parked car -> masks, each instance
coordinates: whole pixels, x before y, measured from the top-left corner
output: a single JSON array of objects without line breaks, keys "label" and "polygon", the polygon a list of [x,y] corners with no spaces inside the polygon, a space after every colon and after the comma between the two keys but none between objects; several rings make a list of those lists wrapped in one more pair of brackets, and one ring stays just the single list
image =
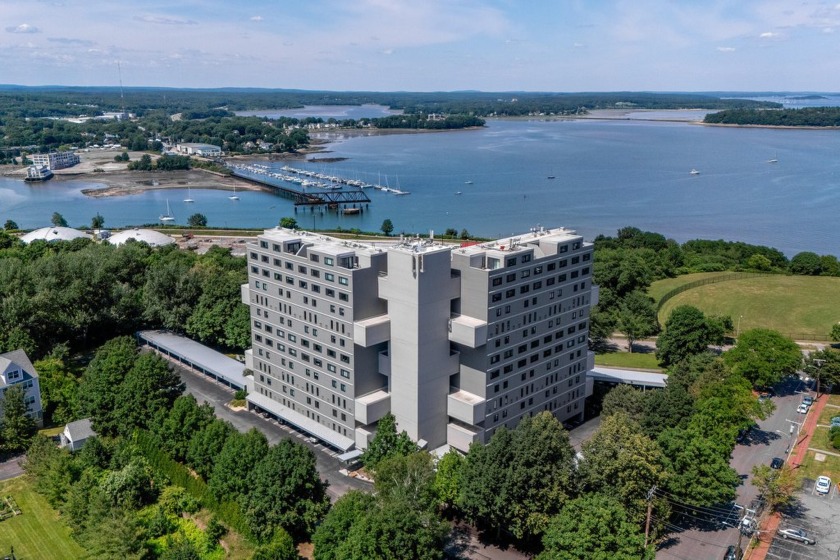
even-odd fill
[{"label": "parked car", "polygon": [[770,467],[773,469],[781,469],[784,464],[784,459],[777,457],[776,457],[771,460]]},{"label": "parked car", "polygon": [[807,395],[803,397],[802,402],[802,403],[808,405],[806,406],[811,406],[813,403],[813,399],[811,396]]},{"label": "parked car", "polygon": [[798,406],[797,411],[797,412],[801,414],[805,414],[808,412],[809,406],[803,403]]},{"label": "parked car", "polygon": [[830,423],[830,427],[840,427],[840,416],[836,416],[831,418]]},{"label": "parked car", "polygon": [[806,532],[803,529],[795,528],[783,529],[777,532],[785,539],[795,540],[803,543],[813,545],[816,541],[810,538]]},{"label": "parked car", "polygon": [[740,548],[739,548],[734,545],[730,545],[727,549],[725,554],[722,560],[740,560],[743,554]]},{"label": "parked car", "polygon": [[819,476],[816,481],[815,486],[815,491],[819,494],[828,494],[831,488],[831,479],[826,476]]}]

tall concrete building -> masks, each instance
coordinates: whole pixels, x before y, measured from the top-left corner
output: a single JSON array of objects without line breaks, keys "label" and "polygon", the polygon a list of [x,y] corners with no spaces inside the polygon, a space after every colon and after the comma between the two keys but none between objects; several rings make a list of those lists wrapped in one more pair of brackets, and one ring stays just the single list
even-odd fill
[{"label": "tall concrete building", "polygon": [[390,411],[396,418],[398,427],[430,450],[447,445],[465,451],[473,441],[487,442],[499,426],[514,427],[524,417],[547,409],[562,421],[582,417],[586,375],[594,360],[587,346],[590,307],[597,302],[597,287],[592,285],[592,246],[570,229],[541,230],[462,248],[425,239],[405,239],[373,244],[341,240],[319,234],[278,228],[266,231],[248,246],[249,283],[243,286],[243,302],[250,306],[253,348],[246,353],[246,365],[254,372],[248,406],[294,425],[341,450],[366,447],[375,432],[377,421]]}]

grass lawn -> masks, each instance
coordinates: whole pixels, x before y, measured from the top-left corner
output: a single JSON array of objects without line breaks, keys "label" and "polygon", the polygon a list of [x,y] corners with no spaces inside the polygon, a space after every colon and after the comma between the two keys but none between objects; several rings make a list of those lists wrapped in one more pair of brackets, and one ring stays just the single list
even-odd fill
[{"label": "grass lawn", "polygon": [[[834,405],[840,407],[840,395],[836,394],[831,394],[833,395],[829,395],[828,404]],[[833,409],[838,411],[838,414],[840,414],[840,409]]]},{"label": "grass lawn", "polygon": [[[833,324],[840,320],[840,298],[835,297],[840,291],[840,278],[773,275],[768,275],[704,285],[679,294],[668,301],[660,311],[659,320],[663,324],[674,307],[685,304],[692,305],[708,314],[717,315],[729,315],[737,326],[740,321],[740,331],[760,327],[773,329],[795,339],[806,340],[810,338],[818,340],[826,338]],[[699,279],[710,274],[685,275],[683,283]],[[663,293],[658,281],[649,292]],[[673,282],[680,279],[671,279],[661,282]],[[677,283],[667,288],[672,289]]]},{"label": "grass lawn", "polygon": [[642,369],[661,370],[654,354],[648,353],[611,352],[613,353],[596,354],[595,359],[596,365],[611,367],[627,368],[634,369]]},{"label": "grass lawn", "polygon": [[698,273],[682,275],[674,278],[668,278],[654,282],[648,289],[648,294],[658,303],[662,296],[674,289],[686,284],[697,281],[715,277],[722,277],[734,274],[733,272],[723,271],[725,272],[718,272]]},{"label": "grass lawn", "polygon": [[821,475],[829,476],[833,480],[840,480],[840,457],[826,455],[825,461],[819,462],[815,460],[815,452],[809,450],[802,464],[798,469],[805,478],[814,479]]},{"label": "grass lawn", "polygon": [[818,424],[829,425],[832,417],[840,416],[840,408],[826,406],[823,411],[818,421]]},{"label": "grass lawn", "polygon": [[25,477],[20,477],[0,483],[0,496],[12,495],[23,514],[0,522],[0,542],[4,548],[0,552],[8,554],[8,546],[14,546],[16,557],[28,560],[76,560],[84,556],[84,551],[70,536],[70,530],[42,496],[37,493]]},{"label": "grass lawn", "polygon": [[45,428],[38,430],[39,434],[49,437],[57,436],[63,432],[65,426],[61,425],[63,426],[58,426],[49,428]]},{"label": "grass lawn", "polygon": [[815,430],[809,447],[835,453],[840,452],[831,445],[829,438],[829,428],[818,426]]}]

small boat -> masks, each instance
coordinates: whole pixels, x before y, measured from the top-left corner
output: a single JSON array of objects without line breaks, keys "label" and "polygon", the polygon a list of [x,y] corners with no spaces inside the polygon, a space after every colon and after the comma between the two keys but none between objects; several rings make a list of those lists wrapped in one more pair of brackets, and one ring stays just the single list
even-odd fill
[{"label": "small boat", "polygon": [[165,214],[159,216],[159,220],[162,222],[171,222],[175,220],[175,219],[174,215],[172,215],[168,199],[167,202],[167,210]]},{"label": "small boat", "polygon": [[689,172],[691,176],[692,175],[698,175],[701,173],[698,170],[694,169],[693,169]]},{"label": "small boat", "polygon": [[548,177],[547,175],[547,179],[552,180],[556,178],[557,177],[553,175],[549,175]]},{"label": "small boat", "polygon": [[470,185],[474,184],[473,183],[473,181],[469,180],[465,181],[465,184]]},{"label": "small boat", "polygon": [[188,189],[188,197],[183,200],[183,202],[188,203],[193,203],[194,201],[195,200],[191,198],[191,190],[189,186]]},{"label": "small boat", "polygon": [[238,201],[239,199],[239,198],[236,194],[236,185],[234,185],[233,190],[233,194],[230,196],[228,198],[233,201]]},{"label": "small boat", "polygon": [[772,163],[770,164],[778,163],[778,160],[776,156],[774,154],[774,157],[768,160],[767,159],[767,163]]},{"label": "small boat", "polygon": [[461,195],[462,193],[461,191],[457,191],[456,190],[455,195]]}]

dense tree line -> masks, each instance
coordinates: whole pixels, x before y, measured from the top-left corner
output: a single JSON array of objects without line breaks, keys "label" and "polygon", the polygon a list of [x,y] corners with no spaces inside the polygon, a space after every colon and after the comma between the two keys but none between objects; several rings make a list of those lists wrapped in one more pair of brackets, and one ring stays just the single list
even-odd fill
[{"label": "dense tree line", "polygon": [[[184,386],[165,360],[153,353],[139,353],[134,340],[125,336],[104,343],[83,373],[79,394],[78,415],[89,416],[99,437],[89,440],[75,456],[58,449],[47,438],[37,437],[28,453],[25,470],[54,507],[67,516],[75,536],[91,553],[91,558],[220,558],[219,538],[228,530],[215,518],[202,532],[184,518],[202,508],[218,508],[220,504],[233,504],[246,536],[259,546],[255,558],[297,559],[292,539],[306,540],[326,513],[329,503],[325,492],[326,486],[317,475],[313,452],[289,439],[271,447],[260,432],[239,433],[228,423],[217,419],[210,404],[199,405],[193,396],[181,396]],[[207,482],[208,493],[195,493],[194,485],[174,486],[166,471],[147,456],[148,444],[140,445],[133,435],[137,429],[149,434],[154,449],[187,466]]]},{"label": "dense tree line", "polygon": [[840,127],[840,107],[809,107],[809,108],[787,109],[773,109],[743,108],[729,109],[706,115],[704,119],[704,123],[715,124],[750,125],[805,127]]},{"label": "dense tree line", "polygon": [[128,334],[145,327],[162,327],[187,334],[206,343],[240,351],[250,344],[248,308],[240,300],[240,285],[246,281],[245,259],[231,256],[229,250],[214,248],[202,255],[179,250],[175,245],[154,249],[142,243],[130,243],[117,247],[107,244],[96,244],[86,239],[63,242],[36,241],[26,245],[4,232],[0,232],[0,318],[7,327],[0,332],[0,350],[8,351],[23,347],[34,360],[46,356],[57,345],[66,344],[71,353],[84,350],[118,334]]}]

